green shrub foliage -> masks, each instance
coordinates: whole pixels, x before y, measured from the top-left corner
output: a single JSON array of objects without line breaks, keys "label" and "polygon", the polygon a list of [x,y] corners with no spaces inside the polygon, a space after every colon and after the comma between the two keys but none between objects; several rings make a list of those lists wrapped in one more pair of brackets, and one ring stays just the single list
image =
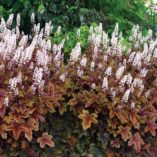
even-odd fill
[{"label": "green shrub foliage", "polygon": [[20,13],[22,17],[21,24],[22,30],[26,32],[31,32],[30,25],[30,15],[34,12],[36,16],[36,21],[41,23],[43,26],[45,22],[52,21],[55,27],[59,25],[63,27],[65,31],[75,27],[78,27],[85,24],[90,25],[92,21],[98,23],[96,24],[102,23],[104,28],[111,33],[114,28],[113,24],[114,25],[117,21],[120,25],[120,29],[128,35],[134,23],[135,24],[139,24],[144,30],[153,27],[155,24],[155,18],[154,14],[149,11],[145,4],[148,0],[89,0],[32,0],[0,0],[0,16],[5,16],[6,18],[12,13],[16,14]]},{"label": "green shrub foliage", "polygon": [[[51,22],[45,24],[45,28],[41,28],[39,24],[34,24],[34,13],[31,17],[32,29],[32,36],[26,35],[19,30],[20,22],[20,14],[16,18],[17,23],[15,28],[12,28],[13,13],[6,22],[2,17],[0,26],[1,30],[0,35],[0,150],[1,156],[29,156],[33,157],[54,156],[69,156],[73,157],[82,156],[105,156],[110,157],[114,156],[119,157],[126,156],[157,156],[156,144],[157,114],[157,47],[157,40],[152,38],[152,32],[150,29],[147,35],[143,36],[137,24],[132,28],[132,34],[129,39],[130,40],[129,47],[125,44],[117,23],[110,40],[107,33],[102,28],[102,23],[98,26],[91,26],[88,31],[87,46],[86,53],[82,53],[82,45],[79,40],[72,49],[67,63],[64,63],[64,44],[68,39],[63,39],[58,44],[51,42],[50,34],[52,30]],[[58,36],[61,32],[59,27],[53,35]],[[81,30],[77,30],[77,37],[80,38],[81,34]]]}]

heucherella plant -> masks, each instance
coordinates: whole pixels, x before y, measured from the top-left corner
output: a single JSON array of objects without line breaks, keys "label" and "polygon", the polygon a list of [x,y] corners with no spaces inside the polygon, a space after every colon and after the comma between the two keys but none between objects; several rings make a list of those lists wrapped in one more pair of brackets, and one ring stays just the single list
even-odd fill
[{"label": "heucherella plant", "polygon": [[[157,123],[156,122],[157,118],[155,116],[157,112],[156,108],[157,100],[156,98],[157,94],[157,78],[156,65],[157,67],[156,48],[157,44],[156,39],[152,39],[152,31],[148,31],[147,37],[142,36],[138,26],[134,26],[131,38],[131,46],[127,54],[122,52],[121,35],[118,30],[118,26],[117,24],[114,31],[112,34],[111,40],[107,39],[106,33],[102,31],[101,26],[96,27],[95,29],[91,29],[91,33],[89,37],[89,41],[90,43],[85,56],[84,54],[86,64],[82,64],[84,60],[80,57],[73,65],[69,64],[66,66],[67,76],[65,82],[70,80],[71,84],[67,88],[69,95],[69,102],[67,102],[75,115],[78,115],[78,118],[82,120],[82,126],[84,131],[91,127],[97,132],[99,130],[102,134],[107,133],[110,138],[106,147],[109,152],[114,148],[113,155],[119,148],[119,156],[123,156],[120,148],[126,149],[126,150],[132,146],[137,153],[141,154],[145,152],[152,156],[151,148],[157,147],[155,143],[148,141],[145,137],[146,135],[152,138],[156,136]],[[79,71],[83,71],[80,76],[77,73],[79,66]],[[75,87],[71,86],[75,83]],[[103,129],[102,126],[106,125]]]},{"label": "heucherella plant", "polygon": [[[15,15],[11,14],[6,23],[2,17],[0,25],[0,119],[0,136],[1,140],[0,144],[3,154],[8,152],[8,146],[13,152],[18,152],[20,148],[29,156],[38,156],[31,147],[37,142],[42,149],[47,146],[52,147],[55,152],[55,136],[50,133],[54,132],[49,128],[51,125],[51,115],[55,112],[56,115],[62,115],[64,118],[64,113],[73,117],[72,122],[77,124],[69,140],[70,132],[65,140],[75,148],[77,142],[84,132],[90,134],[89,144],[94,143],[98,144],[101,148],[105,156],[125,156],[123,152],[134,152],[138,155],[148,154],[150,156],[156,156],[157,152],[156,148],[157,110],[157,73],[156,69],[157,65],[157,41],[153,38],[151,29],[147,35],[143,36],[138,25],[135,25],[132,30],[132,34],[130,38],[130,49],[124,49],[122,42],[123,38],[117,23],[110,40],[110,36],[104,31],[101,24],[95,27],[92,26],[89,30],[88,45],[86,53],[82,54],[82,48],[79,41],[72,50],[69,57],[68,63],[64,63],[64,55],[63,50],[66,39],[63,38],[60,44],[53,43],[50,39],[51,32],[53,28],[51,22],[46,23],[44,28],[40,28],[40,24],[35,24],[35,14],[31,15],[32,31],[32,35],[27,35],[20,31],[20,15],[18,14],[16,18],[17,25],[12,29],[12,23]],[[56,32],[56,36],[61,33],[61,27],[59,26]],[[79,129],[83,129],[83,133],[78,133]],[[76,35],[80,36],[80,30],[78,30]],[[85,153],[89,153],[88,146],[86,146],[87,149]],[[74,135],[78,137],[78,139],[74,138]],[[105,143],[103,138],[105,135]]]},{"label": "heucherella plant", "polygon": [[[0,86],[0,95],[1,99],[0,110],[0,131],[1,139],[4,145],[8,145],[15,148],[15,150],[19,148],[21,144],[25,141],[25,145],[22,149],[25,151],[30,148],[28,143],[33,140],[35,132],[39,132],[36,141],[40,143],[41,148],[43,148],[47,145],[54,148],[54,143],[51,135],[48,135],[48,132],[42,134],[39,128],[40,124],[44,123],[45,119],[45,115],[49,112],[55,112],[55,111],[59,104],[58,100],[62,97],[64,91],[62,87],[58,88],[64,83],[59,79],[60,73],[60,68],[63,67],[63,58],[61,52],[64,42],[60,45],[57,45],[57,50],[52,53],[52,49],[51,42],[48,38],[51,32],[51,22],[45,24],[45,28],[40,28],[40,24],[34,24],[34,15],[32,15],[33,30],[31,37],[20,32],[20,15],[18,14],[16,19],[17,23],[16,28],[11,28],[14,15],[10,15],[7,24],[2,17],[1,19],[0,30],[0,67],[0,79],[1,77]],[[58,89],[57,92],[59,93],[56,93],[56,87]],[[42,137],[39,137],[41,133]]]}]

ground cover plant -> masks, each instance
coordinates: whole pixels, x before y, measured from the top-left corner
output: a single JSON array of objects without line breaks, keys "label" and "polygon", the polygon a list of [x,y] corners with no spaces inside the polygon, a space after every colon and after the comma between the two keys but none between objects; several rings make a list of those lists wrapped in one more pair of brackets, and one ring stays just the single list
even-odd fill
[{"label": "ground cover plant", "polygon": [[[0,124],[0,150],[1,156],[9,157],[10,156],[46,157],[53,156],[57,157],[61,156],[82,157],[98,157],[105,156],[109,157],[128,156],[157,156],[157,141],[156,136],[157,122],[157,70],[157,40],[153,38],[152,32],[150,29],[147,35],[143,36],[138,25],[135,25],[132,30],[132,34],[129,39],[130,40],[129,47],[125,44],[121,31],[120,33],[117,23],[110,39],[105,31],[103,31],[102,24],[90,27],[88,32],[87,47],[82,54],[82,46],[81,42],[77,42],[70,54],[68,61],[64,62],[64,44],[68,40],[63,38],[58,44],[50,36],[53,28],[51,22],[45,24],[44,28],[34,22],[34,13],[31,17],[32,29],[32,35],[26,35],[20,31],[20,14],[16,17],[12,14],[7,21],[2,18],[0,26]],[[16,27],[12,27],[13,18],[16,18]],[[60,33],[60,27],[55,31],[55,35]],[[81,34],[79,29],[77,32],[78,39]]]}]

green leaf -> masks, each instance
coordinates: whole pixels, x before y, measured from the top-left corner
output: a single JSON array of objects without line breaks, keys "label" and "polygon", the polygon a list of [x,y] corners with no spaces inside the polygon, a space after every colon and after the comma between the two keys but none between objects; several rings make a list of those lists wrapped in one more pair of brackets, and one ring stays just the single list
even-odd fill
[{"label": "green leaf", "polygon": [[38,10],[40,14],[43,14],[45,10],[45,7],[43,3],[42,3],[38,6]]}]

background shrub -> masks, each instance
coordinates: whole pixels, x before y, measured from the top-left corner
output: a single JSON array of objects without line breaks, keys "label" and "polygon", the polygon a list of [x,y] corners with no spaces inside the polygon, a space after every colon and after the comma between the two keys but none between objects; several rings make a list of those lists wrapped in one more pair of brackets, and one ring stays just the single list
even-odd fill
[{"label": "background shrub", "polygon": [[7,18],[11,13],[17,14],[20,13],[22,17],[22,23],[21,21],[22,30],[30,34],[30,15],[34,12],[36,16],[36,22],[40,22],[43,27],[45,22],[52,21],[54,27],[62,26],[64,31],[68,31],[75,27],[80,27],[80,25],[86,25],[90,26],[91,23],[94,22],[98,24],[102,23],[104,28],[110,33],[113,31],[115,23],[119,22],[120,26],[120,30],[128,35],[131,29],[134,24],[139,24],[142,29],[146,30],[151,28],[154,29],[155,21],[155,15],[153,11],[149,8],[144,5],[149,1],[145,0],[116,0],[118,1],[112,0],[90,0],[92,1],[80,0],[75,1],[73,0],[46,0],[42,1],[36,0],[15,0],[17,1],[11,0],[0,0],[0,15]]}]

